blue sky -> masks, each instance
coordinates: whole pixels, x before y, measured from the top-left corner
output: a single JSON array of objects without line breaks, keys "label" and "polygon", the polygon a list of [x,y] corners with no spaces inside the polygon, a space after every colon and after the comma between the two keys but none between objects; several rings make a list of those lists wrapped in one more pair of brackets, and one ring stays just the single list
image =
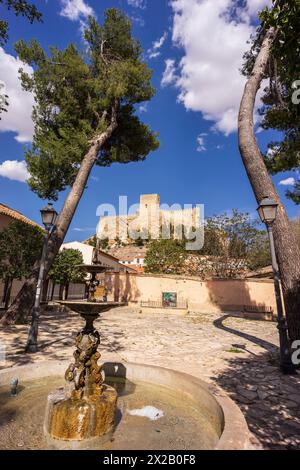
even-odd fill
[{"label": "blue sky", "polygon": [[[40,221],[39,210],[45,203],[30,191],[26,183],[26,169],[23,162],[24,146],[28,145],[33,131],[30,117],[32,98],[19,89],[17,75],[18,63],[12,44],[21,37],[26,40],[37,38],[46,49],[50,44],[63,48],[70,42],[75,42],[83,48],[81,29],[87,14],[92,12],[102,22],[104,9],[111,7],[122,8],[132,18],[134,35],[140,40],[145,51],[145,59],[153,71],[153,85],[158,90],[152,101],[138,111],[142,119],[158,132],[161,145],[160,149],[149,156],[145,162],[126,165],[117,164],[107,168],[95,168],[67,236],[67,240],[83,240],[94,233],[97,222],[96,209],[99,204],[108,203],[117,205],[119,195],[127,195],[129,204],[137,203],[141,193],[159,193],[162,203],[205,204],[206,216],[236,208],[253,213],[257,206],[238,151],[236,127],[236,114],[244,82],[238,71],[241,61],[242,52],[247,48],[246,40],[254,29],[258,9],[271,2],[267,0],[248,0],[247,6],[239,10],[234,22],[229,8],[240,3],[233,0],[55,0],[36,0],[36,4],[43,13],[44,24],[30,24],[21,18],[7,15],[10,24],[9,41],[0,54],[0,80],[4,81],[12,102],[9,111],[0,122],[0,201],[20,211],[33,220]],[[274,181],[291,218],[299,214],[299,208],[284,197],[287,186],[278,184],[285,179],[295,177],[292,173],[274,176]],[[268,143],[275,136],[270,132],[258,132],[257,137],[261,147],[264,151]],[[55,205],[59,210],[65,197],[63,192]]]}]

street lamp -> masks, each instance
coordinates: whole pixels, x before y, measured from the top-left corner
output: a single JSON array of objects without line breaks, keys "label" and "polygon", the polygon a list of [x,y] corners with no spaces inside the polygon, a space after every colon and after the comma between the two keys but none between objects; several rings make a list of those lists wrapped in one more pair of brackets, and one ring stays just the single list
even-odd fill
[{"label": "street lamp", "polygon": [[283,310],[283,306],[281,294],[279,275],[279,271],[275,249],[273,230],[273,224],[276,219],[279,204],[274,200],[266,196],[261,202],[257,210],[262,221],[262,222],[266,224],[269,237],[270,247],[274,277],[274,283],[277,308],[277,317],[280,345],[280,368],[284,374],[291,374],[295,373],[295,368],[292,362],[288,338],[286,321]]},{"label": "street lamp", "polygon": [[57,217],[57,213],[53,207],[53,205],[52,203],[48,203],[48,205],[44,208],[40,210],[42,219],[42,221],[46,229],[46,231],[50,231],[52,226],[54,225]]},{"label": "street lamp", "polygon": [[32,316],[31,325],[29,331],[27,343],[26,348],[26,352],[35,353],[38,349],[37,341],[38,333],[38,327],[39,311],[42,289],[45,266],[46,255],[49,238],[52,229],[55,223],[57,217],[57,213],[50,202],[48,205],[40,211],[41,213],[42,221],[44,225],[46,230],[45,235],[40,263],[38,279],[35,297],[35,301],[34,306],[32,310]]}]

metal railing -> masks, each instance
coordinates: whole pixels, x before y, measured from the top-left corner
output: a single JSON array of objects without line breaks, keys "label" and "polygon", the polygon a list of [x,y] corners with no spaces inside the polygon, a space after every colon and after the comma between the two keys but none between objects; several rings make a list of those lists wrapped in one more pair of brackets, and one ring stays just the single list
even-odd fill
[{"label": "metal railing", "polygon": [[176,303],[177,304],[171,305],[164,304],[162,300],[143,300],[140,302],[140,306],[146,308],[154,308],[179,309],[187,309],[188,307],[188,303],[186,299],[178,299]]}]

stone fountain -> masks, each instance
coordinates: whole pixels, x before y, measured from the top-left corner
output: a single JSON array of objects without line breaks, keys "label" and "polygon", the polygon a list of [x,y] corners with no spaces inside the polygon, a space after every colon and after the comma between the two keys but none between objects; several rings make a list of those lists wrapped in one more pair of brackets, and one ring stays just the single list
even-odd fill
[{"label": "stone fountain", "polygon": [[48,439],[55,447],[59,447],[59,441],[69,441],[78,442],[98,439],[110,433],[114,427],[115,414],[117,402],[117,393],[114,388],[104,384],[101,367],[97,364],[101,356],[98,350],[100,342],[100,336],[93,323],[101,313],[122,305],[117,302],[100,302],[96,300],[95,293],[98,285],[97,274],[105,272],[107,268],[102,265],[98,258],[98,251],[96,247],[93,254],[93,261],[91,265],[79,265],[91,276],[87,282],[88,292],[88,297],[86,301],[61,301],[60,304],[64,305],[76,312],[85,320],[85,326],[76,336],[75,344],[74,361],[70,364],[65,373],[65,378],[70,390],[60,389],[52,393],[48,397],[45,419],[44,430]]},{"label": "stone fountain", "polygon": [[[155,366],[119,361],[119,357],[106,357],[103,366],[98,365],[100,336],[93,323],[100,313],[122,305],[118,303],[98,302],[95,297],[95,291],[98,284],[96,273],[106,271],[99,261],[93,258],[93,265],[83,267],[90,274],[87,300],[80,302],[60,302],[80,314],[86,324],[76,337],[74,359],[71,364],[60,361],[42,361],[32,365],[19,366],[16,370],[10,367],[0,371],[0,393],[1,397],[0,418],[0,449],[60,449],[147,450],[200,450],[225,449],[229,450],[244,449],[250,445],[250,436],[243,414],[231,400],[218,390],[213,394],[206,384],[196,377],[180,372]],[[151,408],[155,413],[155,421],[146,417],[145,410]],[[103,382],[103,369],[106,375],[105,379],[112,387]],[[63,373],[68,384],[63,387]]]}]

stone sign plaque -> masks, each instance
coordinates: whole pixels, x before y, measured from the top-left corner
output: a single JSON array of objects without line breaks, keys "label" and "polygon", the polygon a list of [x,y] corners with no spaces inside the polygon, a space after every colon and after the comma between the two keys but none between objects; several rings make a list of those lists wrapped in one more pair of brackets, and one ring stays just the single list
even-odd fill
[{"label": "stone sign plaque", "polygon": [[162,297],[162,299],[163,307],[168,308],[176,308],[177,306],[177,293],[171,292],[163,292]]}]

